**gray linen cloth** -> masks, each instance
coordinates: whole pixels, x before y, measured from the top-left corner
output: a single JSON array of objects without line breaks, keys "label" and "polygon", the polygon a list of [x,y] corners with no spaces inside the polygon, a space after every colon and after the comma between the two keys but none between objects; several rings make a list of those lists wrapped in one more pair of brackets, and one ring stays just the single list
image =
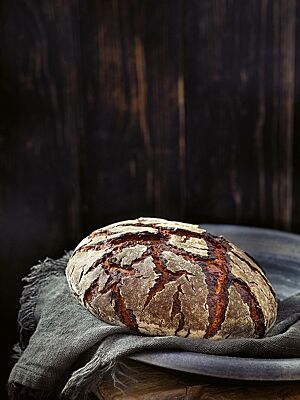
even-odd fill
[{"label": "gray linen cloth", "polygon": [[63,257],[57,260],[47,259],[32,268],[30,274],[24,279],[25,285],[20,302],[21,306],[18,318],[20,333],[20,341],[14,348],[16,362],[11,372],[8,383],[8,391],[11,399],[45,398],[49,399],[63,397],[70,399],[83,399],[93,392],[96,384],[108,373],[116,377],[118,368],[125,356],[144,350],[183,350],[209,354],[275,358],[300,357],[300,294],[287,299],[279,304],[278,321],[264,339],[228,339],[224,340],[190,339],[170,336],[154,337],[133,333],[124,327],[113,326],[99,320],[83,307],[71,294],[64,272],[70,253]]}]

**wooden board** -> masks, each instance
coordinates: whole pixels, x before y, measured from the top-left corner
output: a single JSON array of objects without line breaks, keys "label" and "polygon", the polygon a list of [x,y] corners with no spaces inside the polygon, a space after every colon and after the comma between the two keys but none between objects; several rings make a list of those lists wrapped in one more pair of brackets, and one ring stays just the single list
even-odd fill
[{"label": "wooden board", "polygon": [[108,378],[99,384],[97,393],[99,397],[104,400],[167,400],[173,399],[182,400],[243,400],[246,398],[249,400],[300,400],[300,383],[277,383],[247,382],[215,379],[187,374],[177,373],[173,371],[152,367],[139,363],[131,362],[127,365],[131,368],[122,370],[127,374],[127,379],[120,375],[123,384],[125,383],[126,387],[119,382],[114,384],[112,380]]}]

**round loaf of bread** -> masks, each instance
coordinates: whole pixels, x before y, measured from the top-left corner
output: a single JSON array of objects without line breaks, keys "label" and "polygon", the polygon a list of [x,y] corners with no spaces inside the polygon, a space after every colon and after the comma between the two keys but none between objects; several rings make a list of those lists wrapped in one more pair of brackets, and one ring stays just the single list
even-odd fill
[{"label": "round loaf of bread", "polygon": [[67,265],[66,274],[71,290],[83,305],[97,317],[102,320],[114,325],[126,326],[133,330],[150,335],[174,335],[183,337],[216,339],[245,337],[262,338],[274,323],[277,315],[277,304],[274,291],[264,272],[252,258],[222,236],[215,236],[195,225],[154,218],[140,218],[113,224],[94,231],[77,246]]}]

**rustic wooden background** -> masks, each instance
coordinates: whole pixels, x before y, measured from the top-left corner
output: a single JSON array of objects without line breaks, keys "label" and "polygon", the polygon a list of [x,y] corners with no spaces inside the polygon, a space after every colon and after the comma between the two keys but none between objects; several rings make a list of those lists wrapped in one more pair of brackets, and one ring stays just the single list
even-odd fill
[{"label": "rustic wooden background", "polygon": [[20,279],[27,273],[30,266],[46,256],[58,257],[96,227],[122,219],[140,216],[158,216],[193,222],[215,222],[262,226],[300,232],[300,137],[296,134],[300,126],[300,24],[300,4],[295,0],[164,0],[158,1],[118,0],[3,0],[1,11],[0,50],[1,54],[0,185],[0,245],[2,323],[6,353],[16,339],[16,316],[21,287]]}]

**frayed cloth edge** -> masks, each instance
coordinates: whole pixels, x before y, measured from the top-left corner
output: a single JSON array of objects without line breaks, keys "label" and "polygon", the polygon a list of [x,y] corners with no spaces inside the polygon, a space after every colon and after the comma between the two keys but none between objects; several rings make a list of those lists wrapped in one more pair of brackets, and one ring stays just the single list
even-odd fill
[{"label": "frayed cloth edge", "polygon": [[[89,394],[97,392],[97,388],[98,384],[102,381],[105,376],[109,375],[113,376],[118,364],[118,360],[114,359],[109,362],[105,365],[101,367],[96,365],[96,361],[98,357],[96,356],[86,365],[81,369],[74,372],[72,376],[63,389],[61,393],[61,397],[70,400],[88,399]],[[89,370],[92,369],[93,373]],[[81,372],[81,377],[80,375],[79,371]]]},{"label": "frayed cloth edge", "polygon": [[13,351],[11,357],[14,362],[18,360],[27,346],[29,341],[29,339],[36,329],[37,323],[35,316],[35,312],[39,290],[42,285],[47,281],[50,276],[61,274],[65,269],[68,261],[73,251],[66,251],[64,256],[56,260],[47,257],[44,261],[40,261],[37,265],[31,267],[29,274],[21,280],[25,283],[20,300],[20,308],[18,314],[18,320],[19,342],[14,345]]}]

